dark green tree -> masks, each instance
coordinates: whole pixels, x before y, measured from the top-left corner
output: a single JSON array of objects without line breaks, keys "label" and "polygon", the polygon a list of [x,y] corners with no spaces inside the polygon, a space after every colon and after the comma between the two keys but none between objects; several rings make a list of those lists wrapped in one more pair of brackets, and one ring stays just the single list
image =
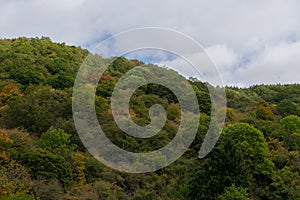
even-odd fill
[{"label": "dark green tree", "polygon": [[22,164],[29,170],[33,178],[37,179],[41,178],[45,178],[49,180],[56,179],[60,181],[65,187],[69,186],[72,182],[73,179],[72,170],[68,163],[64,160],[64,158],[58,155],[56,155],[45,150],[39,149],[37,149],[33,151],[30,151],[24,154],[21,159],[22,160]]},{"label": "dark green tree", "polygon": [[269,157],[268,146],[262,133],[249,124],[243,123],[239,123],[225,127],[216,147],[206,159],[197,162],[200,164],[196,168],[195,175],[192,179],[191,184],[191,190],[190,197],[193,199],[214,199],[224,192],[224,187],[229,187],[233,184],[239,187],[249,188],[250,192],[255,192],[256,188],[252,188],[252,186],[257,185],[256,187],[263,187],[268,184],[268,180],[273,171],[273,164]]}]

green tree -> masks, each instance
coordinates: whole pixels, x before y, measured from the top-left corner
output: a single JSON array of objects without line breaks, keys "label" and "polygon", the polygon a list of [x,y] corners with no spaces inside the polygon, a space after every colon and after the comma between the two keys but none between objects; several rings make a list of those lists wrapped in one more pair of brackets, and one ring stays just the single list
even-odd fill
[{"label": "green tree", "polygon": [[262,102],[258,104],[256,111],[256,116],[258,119],[267,120],[274,120],[274,115],[270,108],[268,106],[266,102]]},{"label": "green tree", "polygon": [[211,99],[209,93],[207,91],[203,91],[198,88],[197,86],[193,86],[193,88],[196,94],[199,105],[199,111],[208,115],[210,115],[211,111]]},{"label": "green tree", "polygon": [[55,126],[62,118],[68,118],[72,116],[71,104],[71,100],[68,93],[64,91],[56,90],[48,86],[29,86],[26,91],[27,94],[22,98],[20,98],[13,102],[9,104],[8,108],[3,113],[2,123],[5,127],[9,128],[13,128],[22,127],[28,131],[38,133],[42,133],[49,129],[51,126]]},{"label": "green tree", "polygon": [[9,163],[10,159],[9,156],[9,152],[7,151],[11,148],[14,141],[5,133],[0,132],[0,164],[3,165],[7,163]]},{"label": "green tree", "polygon": [[219,195],[223,193],[225,187],[229,187],[234,184],[240,187],[245,187],[250,189],[251,193],[255,188],[250,188],[257,183],[256,187],[265,187],[266,182],[273,172],[273,164],[269,157],[268,146],[262,133],[251,125],[244,123],[238,123],[224,128],[217,145],[208,157],[201,161],[196,169],[195,174],[191,181],[191,190],[190,197],[193,199],[214,199]]},{"label": "green tree", "polygon": [[64,130],[60,129],[56,129],[52,127],[50,127],[50,129],[46,132],[42,134],[40,139],[36,142],[37,146],[55,154],[59,154],[68,153],[73,152],[76,146],[72,144],[69,143],[71,142],[70,139],[71,135],[64,132]]},{"label": "green tree", "polygon": [[300,113],[300,108],[299,104],[296,103],[289,99],[285,99],[283,100],[279,103],[277,104],[276,109],[277,113],[283,116],[294,115],[298,115],[299,117]]},{"label": "green tree", "polygon": [[21,193],[15,193],[17,194],[12,194],[8,196],[2,197],[0,197],[0,200],[36,200],[35,196],[31,194]]},{"label": "green tree", "polygon": [[127,194],[126,194],[122,188],[113,182],[102,181],[98,181],[93,184],[93,187],[99,197],[99,199],[125,199],[123,200],[129,199]]},{"label": "green tree", "polygon": [[92,183],[97,181],[101,178],[104,167],[104,166],[101,162],[97,160],[93,157],[87,154],[85,154],[84,159],[85,164],[85,168],[84,171],[87,183]]},{"label": "green tree", "polygon": [[73,177],[71,168],[68,163],[64,160],[64,158],[58,155],[53,154],[45,150],[40,149],[36,149],[36,150],[25,153],[22,157],[22,164],[29,170],[32,175],[33,178],[37,179],[41,177],[43,177],[49,180],[56,179],[60,181],[64,186],[68,186],[72,183]]},{"label": "green tree", "polygon": [[288,149],[289,150],[300,150],[300,117],[293,115],[289,116],[287,116],[280,120],[280,123],[283,128],[283,132],[284,136],[283,135],[285,145]]},{"label": "green tree", "polygon": [[235,112],[234,109],[230,108],[226,108],[226,122],[232,122],[236,120]]},{"label": "green tree", "polygon": [[0,106],[2,106],[6,105],[15,100],[19,97],[23,95],[22,94],[19,88],[15,85],[11,83],[6,85],[5,85],[0,93]]},{"label": "green tree", "polygon": [[225,188],[224,192],[220,195],[218,196],[217,200],[250,200],[249,195],[246,189],[238,187],[234,185]]},{"label": "green tree", "polygon": [[300,131],[300,117],[293,115],[285,117],[284,118],[280,120],[280,122],[283,128],[287,131],[291,133],[295,131]]},{"label": "green tree", "polygon": [[97,87],[96,94],[102,97],[108,98],[106,97],[111,97],[112,95],[113,90],[116,84],[116,82],[115,78],[111,77],[109,74],[105,73],[104,73],[101,78]]},{"label": "green tree", "polygon": [[283,199],[288,200],[296,200],[300,199],[300,184],[299,186],[300,181],[300,177],[298,172],[294,172],[287,166],[282,169],[277,171],[272,178],[272,183],[268,186],[267,195],[269,199],[275,200],[279,200]]},{"label": "green tree", "polygon": [[133,197],[132,200],[156,200],[157,198],[154,192],[149,192],[141,190],[138,190]]},{"label": "green tree", "polygon": [[[33,143],[31,138],[28,133],[15,129],[10,130],[4,129],[0,129],[0,154],[5,153],[2,155],[6,155],[8,159],[9,158],[13,160],[19,160],[20,156],[26,152],[32,150],[33,146]],[[1,165],[1,161],[0,159],[0,163]]]}]

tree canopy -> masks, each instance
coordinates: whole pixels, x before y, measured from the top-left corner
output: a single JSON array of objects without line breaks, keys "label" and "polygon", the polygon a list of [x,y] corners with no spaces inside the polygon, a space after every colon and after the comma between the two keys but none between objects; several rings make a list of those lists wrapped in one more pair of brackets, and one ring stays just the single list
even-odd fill
[{"label": "tree canopy", "polygon": [[[255,85],[248,88],[225,87],[227,106],[220,109],[227,114],[224,128],[216,146],[205,158],[199,159],[198,154],[210,124],[213,103],[209,93],[209,88],[216,88],[195,78],[186,79],[195,92],[199,104],[200,120],[196,137],[192,144],[183,156],[169,166],[154,172],[142,174],[131,174],[114,170],[101,163],[90,154],[82,143],[76,131],[72,111],[72,96],[74,81],[79,68],[83,61],[91,68],[81,75],[92,82],[102,75],[95,89],[95,109],[98,121],[106,135],[113,143],[123,149],[133,152],[149,152],[165,146],[174,138],[181,124],[182,109],[176,96],[170,89],[158,84],[146,84],[138,88],[130,98],[129,113],[133,121],[141,127],[151,123],[149,111],[151,106],[159,103],[166,111],[167,117],[165,125],[155,136],[148,138],[138,138],[128,135],[117,126],[111,111],[111,96],[116,85],[125,73],[129,73],[134,79],[126,81],[126,86],[143,81],[135,68],[151,73],[156,68],[160,76],[168,76],[170,83],[178,78],[178,73],[172,70],[124,57],[103,58],[99,55],[94,55],[82,48],[53,42],[48,37],[34,38],[21,37],[13,39],[0,39],[0,200],[67,199],[71,200],[82,199],[213,199],[223,200],[236,199],[242,200],[253,199],[262,200],[285,199],[289,200],[300,199],[300,153],[300,84]],[[83,81],[80,86],[81,103],[91,104],[93,101],[86,101],[88,93],[94,89],[92,85]],[[108,68],[105,72],[99,69],[104,66]],[[85,134],[90,134],[88,128]]]}]

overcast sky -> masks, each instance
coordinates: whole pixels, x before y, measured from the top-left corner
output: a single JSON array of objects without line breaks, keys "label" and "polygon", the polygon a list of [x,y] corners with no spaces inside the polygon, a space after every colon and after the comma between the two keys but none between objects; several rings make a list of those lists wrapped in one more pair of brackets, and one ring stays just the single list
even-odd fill
[{"label": "overcast sky", "polygon": [[[212,0],[195,0],[189,1],[169,0],[157,1],[130,0],[126,1],[105,0],[0,0],[0,38],[25,37],[48,36],[55,41],[84,47],[90,49],[109,36],[132,28],[151,27],[162,27],[176,30],[193,38],[203,46],[220,71],[225,84],[230,85],[246,86],[263,83],[300,83],[300,1],[296,0],[226,0],[222,1]],[[170,65],[179,65],[178,57],[162,62]]]}]

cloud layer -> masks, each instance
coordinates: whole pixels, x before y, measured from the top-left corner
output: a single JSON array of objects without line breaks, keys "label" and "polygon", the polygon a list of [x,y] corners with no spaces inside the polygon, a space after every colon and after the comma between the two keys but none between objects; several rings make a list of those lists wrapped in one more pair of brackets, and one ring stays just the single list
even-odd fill
[{"label": "cloud layer", "polygon": [[[133,0],[129,1],[79,0],[67,0],[63,1],[53,0],[29,0],[25,1],[15,0],[0,0],[0,11],[1,15],[0,22],[0,38],[7,38],[23,36],[33,37],[42,35],[51,37],[53,40],[82,46],[90,49],[105,38],[113,34],[132,28],[150,26],[170,28],[189,35],[202,45],[220,70],[225,84],[244,86],[262,83],[290,83],[299,82],[300,66],[300,25],[300,1],[294,0],[259,0],[247,1],[233,0],[219,1],[215,0],[209,1],[200,0],[184,1],[173,1],[169,0],[161,1],[156,0],[150,1],[143,1]],[[166,61],[170,64],[177,62],[176,60]]]}]

